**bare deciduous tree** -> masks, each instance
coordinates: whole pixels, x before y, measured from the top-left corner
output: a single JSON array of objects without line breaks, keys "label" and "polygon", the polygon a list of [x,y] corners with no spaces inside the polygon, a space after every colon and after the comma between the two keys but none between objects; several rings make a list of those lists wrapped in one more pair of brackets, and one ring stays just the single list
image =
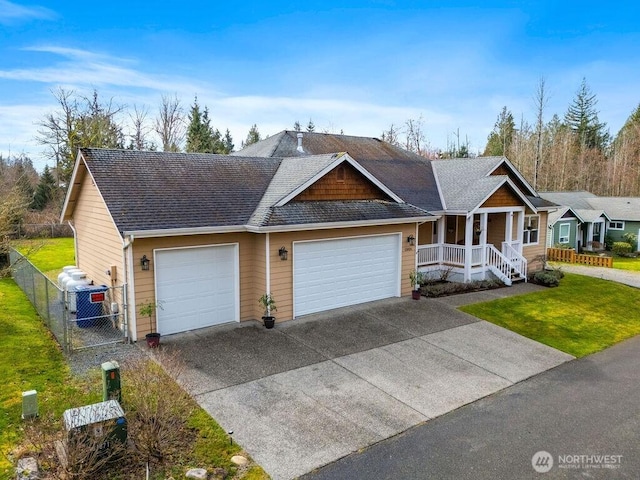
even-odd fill
[{"label": "bare deciduous tree", "polygon": [[186,130],[185,123],[185,119],[179,98],[175,94],[173,97],[163,94],[157,117],[155,121],[155,129],[159,136],[162,144],[163,151],[171,151],[175,152],[180,151],[182,143],[184,139]]}]

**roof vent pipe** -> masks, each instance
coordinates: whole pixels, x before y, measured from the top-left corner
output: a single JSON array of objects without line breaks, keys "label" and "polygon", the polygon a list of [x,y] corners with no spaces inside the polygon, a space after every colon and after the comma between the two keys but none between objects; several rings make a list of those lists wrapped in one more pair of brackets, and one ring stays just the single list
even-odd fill
[{"label": "roof vent pipe", "polygon": [[303,133],[299,132],[298,134],[297,132],[297,152],[301,153],[305,153],[305,152],[302,145]]}]

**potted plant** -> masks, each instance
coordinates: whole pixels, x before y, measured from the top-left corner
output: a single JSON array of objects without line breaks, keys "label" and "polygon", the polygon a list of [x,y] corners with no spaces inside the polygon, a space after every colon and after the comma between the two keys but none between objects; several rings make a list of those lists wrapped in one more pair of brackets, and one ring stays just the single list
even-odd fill
[{"label": "potted plant", "polygon": [[161,334],[155,331],[155,322],[153,322],[152,317],[158,309],[162,309],[162,306],[160,302],[146,302],[138,305],[140,315],[149,317],[149,325],[151,332],[146,334],[145,336],[148,347],[153,348],[159,346]]},{"label": "potted plant", "polygon": [[412,288],[412,298],[415,300],[419,300],[421,296],[420,285],[420,277],[421,277],[420,273],[415,270],[412,270],[409,276]]},{"label": "potted plant", "polygon": [[271,311],[278,311],[273,296],[269,293],[265,293],[260,297],[259,302],[263,307],[265,309],[265,313],[262,319],[266,328],[269,329],[273,328],[275,323],[275,317],[271,315]]}]

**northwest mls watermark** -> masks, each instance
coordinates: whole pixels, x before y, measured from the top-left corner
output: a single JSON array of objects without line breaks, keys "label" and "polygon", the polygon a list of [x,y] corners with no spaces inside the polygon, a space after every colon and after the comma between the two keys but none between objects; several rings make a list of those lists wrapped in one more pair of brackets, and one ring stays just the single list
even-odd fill
[{"label": "northwest mls watermark", "polygon": [[601,454],[565,454],[555,457],[546,451],[538,451],[533,456],[531,462],[532,466],[537,473],[548,473],[554,466],[560,469],[575,470],[604,470],[617,469],[621,467],[623,455]]}]

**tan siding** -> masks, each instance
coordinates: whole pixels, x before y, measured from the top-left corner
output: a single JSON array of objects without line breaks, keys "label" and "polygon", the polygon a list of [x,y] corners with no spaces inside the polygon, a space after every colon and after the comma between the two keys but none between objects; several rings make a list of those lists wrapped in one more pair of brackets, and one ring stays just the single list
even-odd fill
[{"label": "tan siding", "polygon": [[[256,235],[249,233],[228,233],[230,234],[201,235],[174,237],[167,237],[148,239],[135,239],[133,246],[133,270],[135,278],[135,301],[137,305],[147,302],[155,302],[154,269],[153,253],[155,249],[187,247],[237,243],[239,247],[240,293],[240,321],[255,319],[257,301],[264,287],[256,289],[257,280],[254,272],[256,264]],[[140,319],[137,326],[138,339],[149,331],[146,319]],[[139,259],[144,255],[151,259],[150,271],[142,271],[139,264]]]},{"label": "tan siding", "polygon": [[[409,279],[409,272],[415,268],[415,246],[411,246],[405,241],[409,235],[415,235],[416,223],[402,225],[323,230],[303,232],[271,233],[271,240],[270,256],[271,264],[271,290],[278,308],[276,316],[278,322],[293,319],[293,241],[299,241],[325,239],[380,234],[401,233],[402,264],[401,271],[401,295],[405,296],[411,294],[411,287]],[[281,246],[285,246],[290,253],[287,261],[279,260],[278,251]]]},{"label": "tan siding", "polygon": [[529,264],[529,271],[533,271],[541,269],[543,267],[543,263],[539,260],[540,256],[544,256],[546,252],[547,232],[548,212],[539,212],[540,217],[539,226],[540,227],[539,234],[539,241],[537,245],[523,246],[523,255],[527,260]]},{"label": "tan siding", "polygon": [[387,195],[349,164],[343,163],[328,173],[294,198],[295,201],[349,200],[359,200],[388,199]]},{"label": "tan siding", "polygon": [[487,243],[492,244],[500,250],[505,237],[506,215],[505,213],[495,213],[489,214],[489,220],[487,232]]},{"label": "tan siding", "polygon": [[[124,284],[125,274],[122,244],[122,239],[114,224],[106,207],[90,175],[85,175],[80,188],[80,193],[73,214],[73,223],[76,230],[77,247],[76,258],[78,265],[96,285],[120,286]],[[116,279],[106,273],[115,266]],[[114,299],[122,304],[121,297]]]},{"label": "tan siding", "polygon": [[509,186],[503,185],[488,199],[483,203],[481,207],[491,207],[514,206],[520,206],[522,202]]},{"label": "tan siding", "polygon": [[418,231],[418,237],[417,242],[420,245],[425,245],[433,243],[434,236],[433,235],[433,229],[436,222],[426,222],[419,226]]}]

